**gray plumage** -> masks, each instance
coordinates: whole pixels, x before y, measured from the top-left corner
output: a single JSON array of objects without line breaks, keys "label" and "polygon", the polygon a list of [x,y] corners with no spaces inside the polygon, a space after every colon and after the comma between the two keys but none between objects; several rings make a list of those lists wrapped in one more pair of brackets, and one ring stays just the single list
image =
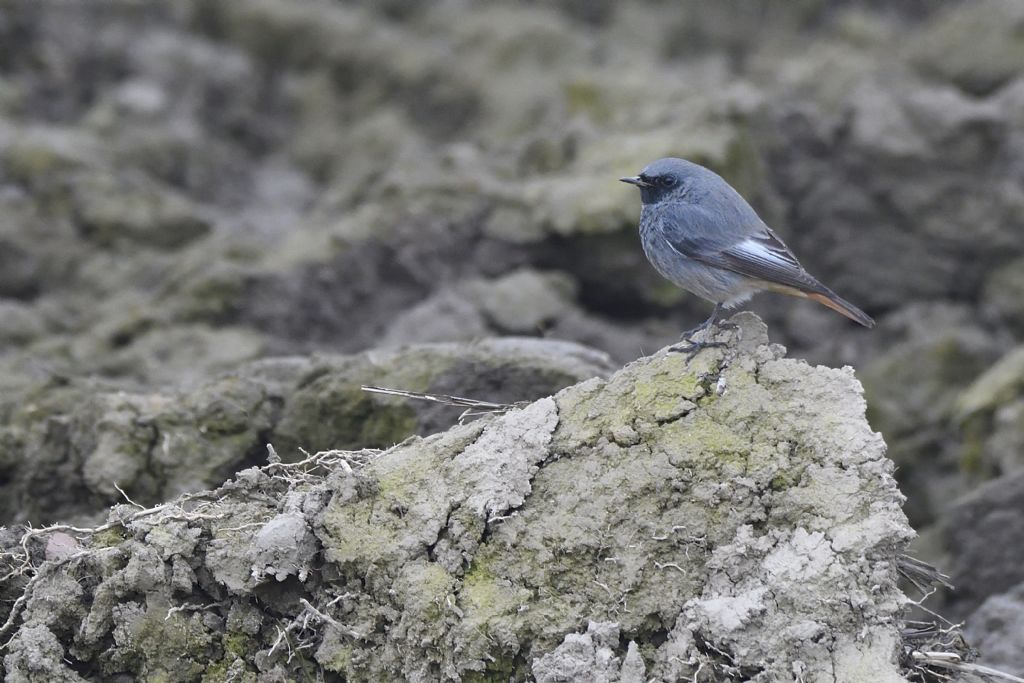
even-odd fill
[{"label": "gray plumage", "polygon": [[721,307],[730,308],[742,303],[759,291],[770,290],[817,301],[868,327],[874,326],[874,321],[859,309],[841,298],[805,271],[789,248],[757,215],[751,206],[721,177],[709,169],[681,159],[665,158],[651,163],[637,176],[620,179],[640,188],[642,203],[640,233],[644,253],[659,273],[678,286],[716,304],[712,317],[701,327],[711,324]]}]

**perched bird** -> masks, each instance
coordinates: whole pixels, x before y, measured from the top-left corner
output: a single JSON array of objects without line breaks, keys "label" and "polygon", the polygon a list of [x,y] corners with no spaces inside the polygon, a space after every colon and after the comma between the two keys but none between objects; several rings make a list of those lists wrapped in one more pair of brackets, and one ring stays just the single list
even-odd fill
[{"label": "perched bird", "polygon": [[642,203],[640,226],[641,243],[646,257],[660,274],[678,286],[716,304],[710,316],[704,323],[682,335],[689,346],[674,349],[693,353],[703,347],[717,344],[694,342],[691,336],[713,324],[721,311],[741,304],[761,290],[773,291],[816,301],[867,327],[874,327],[874,321],[860,309],[840,297],[808,273],[785,244],[758,216],[751,206],[719,175],[700,165],[677,158],[663,158],[649,164],[639,175],[619,179],[640,188]]}]

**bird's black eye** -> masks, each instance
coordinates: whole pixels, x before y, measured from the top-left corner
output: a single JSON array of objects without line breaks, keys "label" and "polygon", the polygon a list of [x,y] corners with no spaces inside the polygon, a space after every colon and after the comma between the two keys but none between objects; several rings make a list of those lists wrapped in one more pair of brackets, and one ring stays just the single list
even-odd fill
[{"label": "bird's black eye", "polygon": [[676,185],[676,178],[671,175],[665,175],[658,178],[658,183],[664,188],[670,188]]}]

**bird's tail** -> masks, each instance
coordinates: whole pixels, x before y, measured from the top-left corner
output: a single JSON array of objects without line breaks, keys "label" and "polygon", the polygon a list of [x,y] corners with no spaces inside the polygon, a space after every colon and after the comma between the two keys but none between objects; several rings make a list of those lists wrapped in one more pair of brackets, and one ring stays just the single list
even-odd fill
[{"label": "bird's tail", "polygon": [[813,292],[805,292],[804,295],[808,298],[828,307],[838,312],[848,318],[866,327],[871,328],[875,326],[875,321],[869,316],[857,307],[840,297],[830,290],[821,293]]}]

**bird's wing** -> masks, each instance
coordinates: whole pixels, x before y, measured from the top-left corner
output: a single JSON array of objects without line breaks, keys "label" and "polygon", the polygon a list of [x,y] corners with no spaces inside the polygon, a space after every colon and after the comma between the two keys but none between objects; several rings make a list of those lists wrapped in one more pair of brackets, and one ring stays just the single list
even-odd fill
[{"label": "bird's wing", "polygon": [[703,263],[767,282],[807,292],[827,292],[823,285],[805,271],[791,251],[776,234],[754,215],[734,216],[724,221],[695,205],[679,204],[662,216],[663,231],[670,246],[683,256]]},{"label": "bird's wing", "polygon": [[763,226],[763,231],[751,236],[716,255],[715,260],[727,269],[744,275],[807,292],[825,293],[829,291],[816,279],[807,273],[786,245],[767,226]]}]

